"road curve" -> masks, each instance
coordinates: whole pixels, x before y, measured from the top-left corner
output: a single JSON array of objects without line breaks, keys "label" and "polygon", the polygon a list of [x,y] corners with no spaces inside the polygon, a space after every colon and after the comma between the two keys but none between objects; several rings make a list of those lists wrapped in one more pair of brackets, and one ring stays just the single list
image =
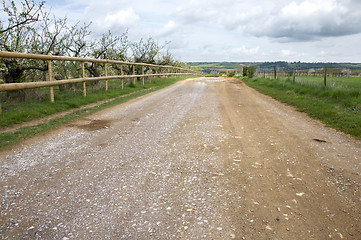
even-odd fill
[{"label": "road curve", "polygon": [[2,239],[248,239],[361,239],[360,182],[361,142],[329,128],[286,105],[280,103],[249,88],[239,80],[220,78],[200,78],[182,81],[167,88],[97,113],[48,133],[31,139],[12,149],[0,152],[0,186],[1,198],[0,235]]}]

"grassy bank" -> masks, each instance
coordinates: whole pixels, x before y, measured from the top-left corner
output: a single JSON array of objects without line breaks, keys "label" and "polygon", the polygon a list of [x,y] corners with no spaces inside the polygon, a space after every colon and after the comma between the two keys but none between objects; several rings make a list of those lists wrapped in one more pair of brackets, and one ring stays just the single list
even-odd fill
[{"label": "grassy bank", "polygon": [[13,144],[21,140],[49,130],[74,120],[91,114],[103,109],[113,106],[166,87],[178,81],[179,81],[190,77],[180,77],[176,78],[163,79],[160,81],[153,81],[151,84],[128,86],[123,89],[111,90],[105,93],[104,91],[100,92],[99,91],[89,94],[85,97],[77,95],[67,99],[66,98],[58,97],[53,104],[48,102],[26,103],[9,110],[0,115],[0,119],[1,127],[10,126],[14,124],[24,122],[43,117],[66,110],[75,109],[87,104],[109,99],[115,98],[114,100],[92,107],[76,110],[64,116],[55,118],[45,123],[38,124],[37,126],[26,127],[22,127],[13,132],[0,133],[0,149]]},{"label": "grassy bank", "polygon": [[328,126],[349,134],[361,140],[361,78],[341,78],[330,79],[326,88],[322,84],[323,80],[320,78],[305,77],[303,78],[298,78],[296,82],[285,80],[273,80],[261,78],[256,78],[252,79],[246,78],[242,79],[246,84],[262,93],[270,96],[280,101],[296,107],[298,111],[305,112],[311,117],[322,121]]}]

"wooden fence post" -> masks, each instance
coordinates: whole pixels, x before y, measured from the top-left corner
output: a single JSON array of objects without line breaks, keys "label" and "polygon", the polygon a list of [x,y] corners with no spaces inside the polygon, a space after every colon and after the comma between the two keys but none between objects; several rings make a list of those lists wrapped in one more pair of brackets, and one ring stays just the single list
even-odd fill
[{"label": "wooden fence post", "polygon": [[[148,82],[151,83],[152,76],[148,76]],[[150,65],[149,70],[150,74],[152,74],[152,69]]]},{"label": "wooden fence post", "polygon": [[[48,60],[48,81],[52,81],[53,80],[52,77],[53,79],[52,74],[52,65],[51,60]],[[51,103],[54,103],[54,90],[52,86],[50,88],[49,86],[50,92],[50,99]]]},{"label": "wooden fence post", "polygon": [[[105,72],[105,76],[107,77],[108,76],[107,69],[107,63],[104,64]],[[105,91],[108,91],[108,80],[105,80]]]},{"label": "wooden fence post", "polygon": [[324,86],[326,86],[327,76],[327,66],[325,63],[324,68]]},{"label": "wooden fence post", "polygon": [[293,76],[293,82],[295,82],[296,70],[296,66],[294,67]]},{"label": "wooden fence post", "polygon": [[[133,64],[133,73],[132,71],[133,76],[135,75],[135,64]],[[135,77],[133,77],[133,82],[134,86],[135,84],[135,79],[136,81]]]},{"label": "wooden fence post", "polygon": [[[85,78],[85,63],[84,62],[80,62],[82,63],[82,78]],[[87,93],[86,92],[86,83],[84,80],[83,85],[83,95],[85,98]]]},{"label": "wooden fence post", "polygon": [[142,85],[146,84],[145,83],[144,70],[144,66],[143,65],[141,66],[142,70],[142,76],[143,74],[142,79]]},{"label": "wooden fence post", "polygon": [[277,67],[275,65],[274,70],[274,79],[277,79]]},{"label": "wooden fence post", "polygon": [[[120,64],[120,73],[122,77],[123,75],[123,64]],[[121,89],[125,88],[124,87],[124,80],[125,79],[121,78]]]}]

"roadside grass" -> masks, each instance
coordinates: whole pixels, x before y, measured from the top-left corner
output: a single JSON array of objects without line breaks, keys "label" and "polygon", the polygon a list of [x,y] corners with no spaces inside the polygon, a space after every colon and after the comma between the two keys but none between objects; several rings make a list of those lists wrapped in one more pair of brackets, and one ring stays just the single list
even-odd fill
[{"label": "roadside grass", "polygon": [[328,86],[324,87],[322,84],[323,81],[321,77],[315,78],[306,77],[300,78],[295,82],[284,80],[273,80],[261,78],[253,78],[255,79],[245,78],[242,79],[244,83],[262,93],[270,96],[277,100],[295,106],[299,112],[305,112],[311,117],[319,120],[326,124],[326,126],[331,127],[360,139],[361,139],[361,78],[343,78],[328,80]]},{"label": "roadside grass", "polygon": [[[151,82],[144,85],[138,84],[134,85],[130,84],[124,87],[124,89],[116,88],[112,89],[109,85],[109,90],[105,92],[104,88],[96,89],[88,89],[86,98],[84,97],[81,90],[74,94],[70,94],[67,92],[62,92],[56,91],[55,96],[55,102],[50,104],[49,97],[44,97],[43,100],[31,100],[11,105],[0,114],[0,128],[2,128],[21,123],[48,116],[49,115],[63,111],[81,107],[88,104],[97,102],[136,92],[142,89],[147,89],[159,86],[166,86],[167,84],[185,78],[172,78],[163,80],[156,79]],[[42,92],[49,92],[46,87]]]},{"label": "roadside grass", "polygon": [[52,119],[47,122],[32,126],[22,127],[14,132],[8,132],[0,133],[0,149],[14,144],[19,141],[47,131],[74,120],[87,116],[100,110],[120,104],[130,100],[164,88],[178,81],[186,79],[191,77],[178,77],[159,80],[144,85],[136,84],[135,87],[124,87],[124,89],[110,90],[107,92],[97,92],[89,94],[85,97],[76,95],[71,98],[66,99],[58,95],[55,100],[55,103],[44,102],[30,103],[26,103],[13,109],[3,112],[0,116],[1,127],[10,126],[14,124],[36,119],[66,110],[78,108],[84,105],[108,99],[115,98],[114,100],[92,107],[76,110],[64,116]]}]

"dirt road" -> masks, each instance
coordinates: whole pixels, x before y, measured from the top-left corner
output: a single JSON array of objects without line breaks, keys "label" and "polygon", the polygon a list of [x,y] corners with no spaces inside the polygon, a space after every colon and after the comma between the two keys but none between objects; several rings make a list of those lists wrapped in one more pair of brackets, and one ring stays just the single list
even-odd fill
[{"label": "dirt road", "polygon": [[287,106],[256,92],[237,80],[218,78],[202,78],[183,81],[162,90],[101,112],[25,142],[17,147],[0,153],[1,201],[0,235],[2,239],[247,239],[361,239],[361,210],[360,182],[361,142],[328,128]]}]

